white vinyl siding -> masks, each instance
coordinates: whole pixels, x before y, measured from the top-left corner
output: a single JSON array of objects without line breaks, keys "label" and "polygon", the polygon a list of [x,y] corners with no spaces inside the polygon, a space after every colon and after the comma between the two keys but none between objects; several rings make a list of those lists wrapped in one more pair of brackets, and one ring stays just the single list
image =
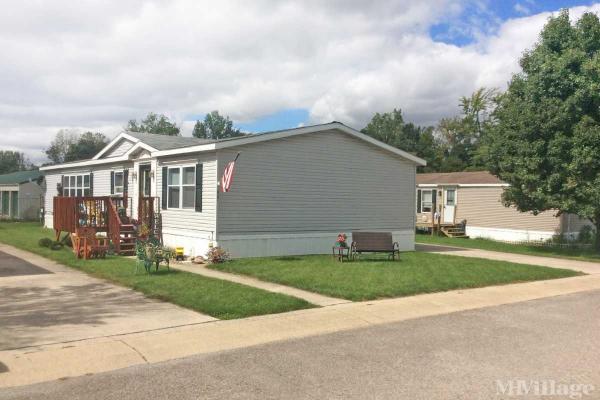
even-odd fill
[{"label": "white vinyl siding", "polygon": [[218,234],[278,233],[289,232],[337,232],[357,230],[375,230],[394,231],[414,229],[415,202],[415,164],[346,134],[335,131],[330,131],[279,139],[218,151],[220,177],[226,164],[234,158],[238,151],[242,152],[236,165],[231,192],[219,193],[218,214]]},{"label": "white vinyl siding", "polygon": [[118,143],[115,146],[102,156],[102,158],[117,157],[124,155],[128,151],[134,146],[134,143],[129,140],[123,139]]},{"label": "white vinyl siding", "polygon": [[159,159],[155,175],[156,185],[156,196],[162,197],[162,167],[169,167],[194,166],[198,163],[203,164],[202,183],[203,181],[202,212],[195,212],[193,202],[190,209],[184,209],[170,208],[161,210],[162,214],[162,218],[163,232],[169,234],[194,235],[198,235],[203,238],[214,238],[214,233],[216,229],[216,213],[217,191],[216,162],[216,155],[214,152],[194,155],[187,155],[179,157],[172,157]]},{"label": "white vinyl siding", "polygon": [[[111,171],[122,171],[130,167],[122,164],[110,165],[95,166],[85,169],[81,168],[66,169],[54,171],[47,171],[45,176],[46,184],[46,191],[44,197],[44,204],[46,219],[46,226],[50,227],[52,223],[53,207],[53,198],[58,195],[57,188],[57,184],[61,182],[62,175],[80,175],[93,173],[92,191],[91,196],[111,196],[111,187],[110,183],[111,175]],[[132,180],[132,174],[130,169],[128,183],[130,189],[135,184]],[[129,197],[133,196],[132,192]]]}]

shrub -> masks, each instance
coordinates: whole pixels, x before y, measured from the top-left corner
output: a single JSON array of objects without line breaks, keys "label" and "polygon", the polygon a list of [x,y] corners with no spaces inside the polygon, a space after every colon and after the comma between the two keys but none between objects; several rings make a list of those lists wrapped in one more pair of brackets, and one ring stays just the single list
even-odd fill
[{"label": "shrub", "polygon": [[50,249],[53,250],[61,250],[63,248],[63,244],[60,242],[52,242],[50,246]]},{"label": "shrub", "polygon": [[41,247],[45,247],[50,248],[54,242],[49,238],[42,238],[38,241],[38,245]]},{"label": "shrub", "polygon": [[224,249],[218,246],[214,247],[211,247],[206,254],[207,262],[211,264],[215,264],[222,263],[229,260],[230,256],[228,252]]}]

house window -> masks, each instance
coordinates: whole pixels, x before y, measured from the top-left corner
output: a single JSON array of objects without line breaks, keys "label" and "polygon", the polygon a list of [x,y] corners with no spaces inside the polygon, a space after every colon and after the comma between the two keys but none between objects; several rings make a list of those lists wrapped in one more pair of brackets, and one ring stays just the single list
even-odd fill
[{"label": "house window", "polygon": [[435,207],[436,199],[436,191],[429,189],[418,189],[417,200],[418,201],[417,208],[417,213],[431,213]]},{"label": "house window", "polygon": [[84,197],[91,196],[90,183],[90,174],[79,174],[77,175],[65,175],[63,178],[63,196],[76,197]]},{"label": "house window", "polygon": [[174,208],[193,209],[195,206],[195,166],[189,166],[187,167],[172,167],[168,168],[167,183],[168,208]]},{"label": "house window", "polygon": [[113,180],[114,194],[122,195],[124,192],[124,172],[122,171],[117,172],[115,171],[113,175]]}]

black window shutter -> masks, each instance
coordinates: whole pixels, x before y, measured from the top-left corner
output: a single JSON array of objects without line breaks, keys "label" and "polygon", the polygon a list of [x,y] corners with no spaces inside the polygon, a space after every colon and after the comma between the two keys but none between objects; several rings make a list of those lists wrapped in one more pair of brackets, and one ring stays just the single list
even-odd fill
[{"label": "black window shutter", "polygon": [[123,172],[123,191],[124,195],[128,193],[128,176],[129,170],[127,169],[126,168]]},{"label": "black window shutter", "polygon": [[417,213],[421,213],[421,190],[417,190]]},{"label": "black window shutter", "polygon": [[89,175],[90,196],[93,196],[93,174],[91,171]]},{"label": "black window shutter", "polygon": [[64,187],[66,186],[65,183],[65,176],[63,175],[61,175],[60,187],[60,191],[59,196],[64,196]]},{"label": "black window shutter", "polygon": [[110,193],[111,195],[114,194],[114,171],[111,171],[110,176]]},{"label": "black window shutter", "polygon": [[432,192],[432,210],[433,212],[437,211],[437,189],[433,189]]},{"label": "black window shutter", "polygon": [[166,209],[167,207],[167,182],[168,176],[167,178],[168,172],[168,167],[163,167],[162,170],[162,196],[161,203],[162,209]]},{"label": "black window shutter", "polygon": [[202,191],[203,179],[203,164],[196,164],[195,187],[195,212],[202,212],[202,197],[203,189]]}]

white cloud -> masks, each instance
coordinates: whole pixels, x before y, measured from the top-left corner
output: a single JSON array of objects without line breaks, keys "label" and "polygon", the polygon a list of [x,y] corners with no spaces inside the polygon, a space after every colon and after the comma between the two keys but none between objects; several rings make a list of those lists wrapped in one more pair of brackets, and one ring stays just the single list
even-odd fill
[{"label": "white cloud", "polygon": [[228,114],[236,121],[244,122],[288,108],[307,108],[312,122],[342,121],[360,129],[374,112],[402,108],[408,120],[429,124],[456,112],[457,99],[480,86],[502,87],[517,68],[517,61],[522,51],[532,45],[549,14],[536,15],[503,22],[494,36],[482,34],[476,44],[462,48],[433,41],[428,34],[429,27],[440,20],[459,14],[464,4],[458,0],[407,1],[372,0],[367,8],[362,0],[289,2],[264,0],[249,2],[222,1],[211,3],[193,0],[121,1],[95,1],[77,2],[56,0],[51,2],[25,1],[6,4],[0,17],[0,41],[3,57],[0,67],[0,147],[24,150],[37,161],[42,157],[41,151],[60,128],[92,129],[115,135],[130,118],[140,118],[150,111],[169,114],[189,133],[193,127],[192,117],[216,109]]}]

